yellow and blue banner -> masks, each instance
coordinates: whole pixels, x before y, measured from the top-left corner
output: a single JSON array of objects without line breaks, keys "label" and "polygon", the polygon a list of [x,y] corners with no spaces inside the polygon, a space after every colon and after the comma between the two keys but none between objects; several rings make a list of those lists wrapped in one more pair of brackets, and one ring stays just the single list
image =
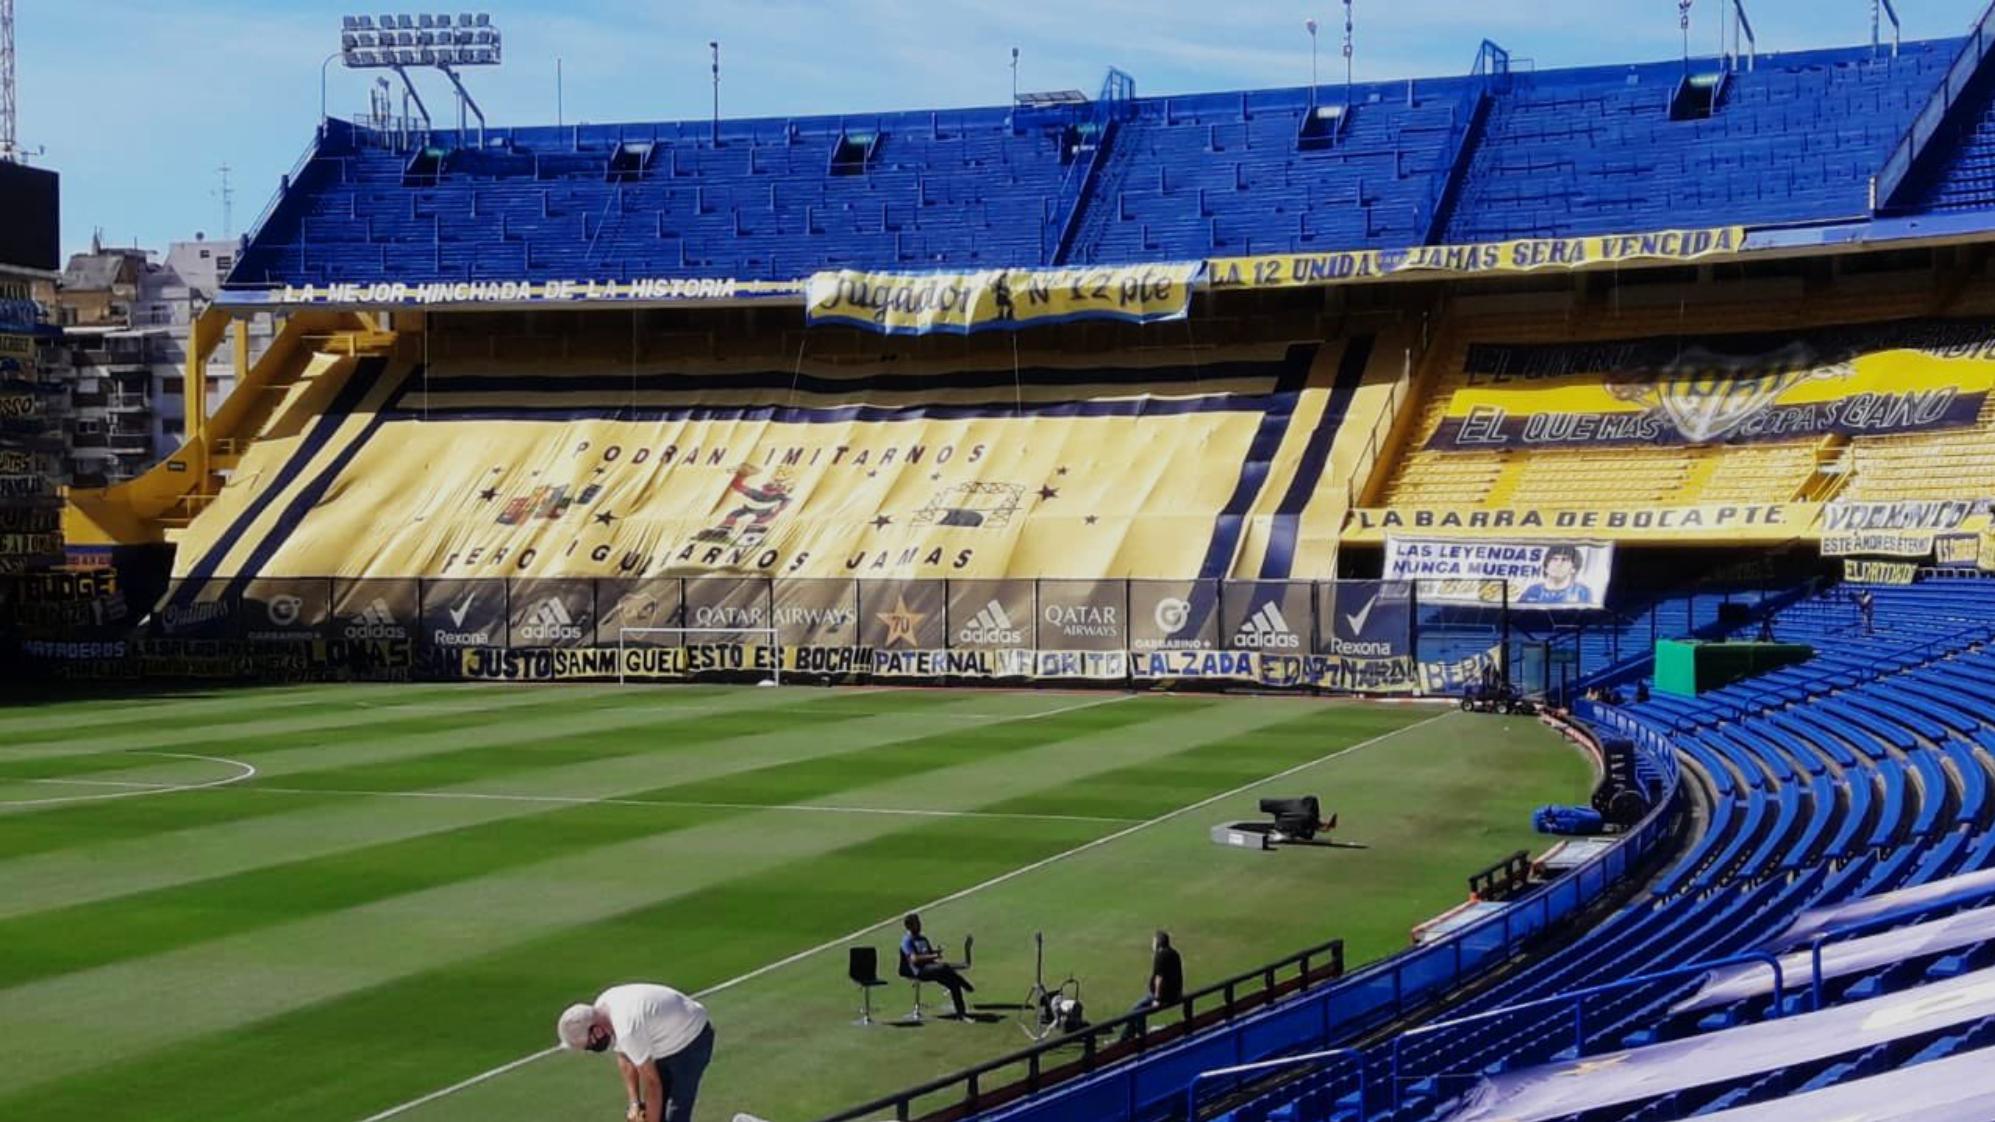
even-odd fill
[{"label": "yellow and blue banner", "polygon": [[440,364],[418,374],[359,363],[310,424],[250,447],[223,493],[185,533],[176,555],[176,576],[534,578],[750,575],[791,578],[1228,577],[1263,474],[1305,454],[1305,442],[1284,439],[1319,348],[1272,343],[1184,360],[1167,352],[1128,357],[1118,367],[1083,358],[990,368],[623,370],[485,361]]},{"label": "yellow and blue banner", "polygon": [[806,284],[806,315],[811,324],[842,324],[893,334],[965,333],[1019,329],[1084,319],[1108,319],[1139,324],[1180,319],[1188,313],[1191,290],[1203,275],[1203,264],[1193,262],[1038,269],[999,269],[974,272],[891,273],[844,270],[814,274]]},{"label": "yellow and blue banner", "polygon": [[1512,451],[1635,444],[1702,445],[1888,435],[1973,426],[1995,382],[1995,323],[1983,321],[1918,321],[1875,327],[1842,328],[1784,336],[1746,335],[1628,340],[1602,343],[1470,347],[1462,381],[1449,397],[1444,415],[1424,447],[1442,451]]},{"label": "yellow and blue banner", "polygon": [[1300,287],[1382,280],[1397,277],[1439,277],[1459,275],[1519,274],[1542,271],[1571,271],[1591,267],[1646,263],[1688,262],[1737,254],[1745,250],[1745,228],[1736,226],[1577,237],[1530,238],[1480,243],[1212,258],[1208,262],[1208,283],[1216,290]]}]

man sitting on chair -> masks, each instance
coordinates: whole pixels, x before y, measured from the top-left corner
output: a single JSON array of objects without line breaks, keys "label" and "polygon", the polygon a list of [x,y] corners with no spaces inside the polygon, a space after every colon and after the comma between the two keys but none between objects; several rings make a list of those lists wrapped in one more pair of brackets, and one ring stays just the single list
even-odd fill
[{"label": "man sitting on chair", "polygon": [[974,986],[958,972],[957,968],[945,962],[942,954],[922,933],[922,924],[918,913],[909,913],[904,918],[906,933],[899,944],[906,974],[921,981],[936,982],[949,992],[956,1018],[967,1018],[967,1011],[963,997],[964,992],[974,992]]}]

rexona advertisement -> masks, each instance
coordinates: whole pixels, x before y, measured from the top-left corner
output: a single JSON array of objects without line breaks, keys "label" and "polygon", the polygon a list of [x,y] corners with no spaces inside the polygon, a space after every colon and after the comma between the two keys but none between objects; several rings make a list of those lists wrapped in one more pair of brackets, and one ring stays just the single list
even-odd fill
[{"label": "rexona advertisement", "polygon": [[1611,580],[1614,546],[1610,543],[1578,541],[1495,541],[1476,539],[1433,539],[1389,537],[1386,542],[1384,574],[1388,580],[1417,581],[1420,602],[1499,606],[1506,602],[1514,609],[1595,610],[1604,608]]},{"label": "rexona advertisement", "polygon": [[1481,451],[1644,444],[1702,445],[1811,440],[1834,435],[1854,437],[1932,431],[1973,425],[1995,380],[1995,323],[1981,320],[1923,320],[1777,335],[1753,334],[1655,338],[1580,344],[1471,346],[1462,379],[1449,398],[1444,417],[1424,446],[1431,451]]}]

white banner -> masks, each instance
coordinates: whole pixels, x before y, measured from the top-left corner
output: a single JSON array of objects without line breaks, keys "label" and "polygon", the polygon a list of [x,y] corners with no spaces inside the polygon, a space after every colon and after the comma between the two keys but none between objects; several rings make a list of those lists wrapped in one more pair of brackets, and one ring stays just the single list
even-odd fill
[{"label": "white banner", "polygon": [[1562,610],[1597,610],[1604,607],[1611,579],[1614,546],[1610,543],[1571,541],[1494,541],[1479,539],[1415,538],[1387,537],[1383,579],[1417,581],[1418,602],[1498,606],[1504,604],[1507,584],[1509,606],[1521,609]]}]

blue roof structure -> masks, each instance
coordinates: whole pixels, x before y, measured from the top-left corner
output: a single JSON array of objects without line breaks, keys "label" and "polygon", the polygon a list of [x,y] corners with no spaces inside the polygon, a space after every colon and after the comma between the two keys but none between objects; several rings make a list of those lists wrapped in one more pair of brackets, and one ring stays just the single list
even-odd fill
[{"label": "blue roof structure", "polygon": [[[1128,77],[1112,70],[1101,97],[1066,104],[743,120],[707,121],[432,132],[408,136],[332,119],[250,239],[228,283],[236,291],[284,285],[720,278],[785,282],[835,267],[903,271],[1174,261],[1730,225],[1777,227],[1867,219],[1885,210],[1874,196],[1879,168],[1902,149],[1920,158],[1894,199],[1954,210],[1995,204],[1995,122],[1984,124],[1989,82],[1960,40],[1933,40],[1882,51],[1861,47],[1759,57],[1751,68],[1710,59],[1530,72],[1506,70],[1424,80],[1298,88],[1137,98]],[[1968,145],[1954,162],[1911,148],[1914,121],[1944,118],[1935,146]],[[1942,83],[1951,66],[1976,77],[1963,87]]]}]

